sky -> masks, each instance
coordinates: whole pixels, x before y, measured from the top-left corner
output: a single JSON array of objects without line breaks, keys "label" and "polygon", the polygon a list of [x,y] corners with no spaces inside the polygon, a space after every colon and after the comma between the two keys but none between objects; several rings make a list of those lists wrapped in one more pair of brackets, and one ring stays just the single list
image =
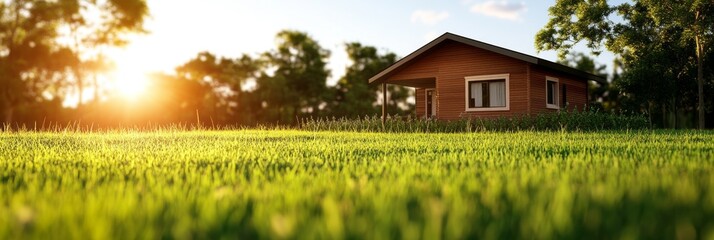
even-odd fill
[{"label": "sky", "polygon": [[[175,67],[188,61],[202,51],[208,51],[220,56],[235,58],[244,53],[258,54],[275,48],[275,34],[284,29],[304,31],[318,41],[321,46],[331,51],[328,67],[332,71],[330,83],[342,76],[349,61],[343,47],[345,43],[354,41],[373,46],[383,51],[389,51],[403,57],[444,33],[449,32],[553,61],[558,60],[554,51],[536,53],[534,42],[535,35],[548,21],[547,9],[556,2],[552,0],[531,0],[527,1],[509,0],[392,0],[385,1],[365,0],[357,1],[328,0],[148,0],[151,16],[145,25],[150,33],[131,37],[131,45],[110,53],[117,63],[118,70],[130,72],[162,72],[171,73]],[[595,58],[600,64],[610,64],[613,56],[607,53]],[[586,48],[579,47],[578,51],[588,52]]]}]

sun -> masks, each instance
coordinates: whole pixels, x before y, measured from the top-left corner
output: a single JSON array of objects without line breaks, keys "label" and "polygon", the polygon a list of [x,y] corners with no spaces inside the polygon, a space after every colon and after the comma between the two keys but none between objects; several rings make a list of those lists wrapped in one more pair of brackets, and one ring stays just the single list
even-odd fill
[{"label": "sun", "polygon": [[114,73],[114,85],[117,92],[123,97],[130,100],[134,100],[140,97],[145,93],[149,83],[148,74],[145,72],[136,68],[127,67],[125,68],[117,68]]}]

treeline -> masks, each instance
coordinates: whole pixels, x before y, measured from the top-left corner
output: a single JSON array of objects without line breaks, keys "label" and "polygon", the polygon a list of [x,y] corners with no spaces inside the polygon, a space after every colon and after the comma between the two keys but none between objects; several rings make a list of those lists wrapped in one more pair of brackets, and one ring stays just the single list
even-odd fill
[{"label": "treeline", "polygon": [[[65,96],[58,95],[47,98],[35,96],[34,100],[16,106],[13,123],[19,126],[44,126],[70,123],[104,127],[179,124],[200,124],[206,126],[239,125],[294,125],[298,119],[327,117],[352,118],[381,114],[381,88],[367,85],[367,79],[397,61],[395,53],[381,53],[377,48],[356,43],[346,43],[344,47],[351,63],[335,85],[327,85],[331,72],[326,66],[330,53],[304,32],[285,30],[277,34],[275,49],[253,56],[245,54],[237,58],[220,57],[208,52],[203,52],[175,69],[175,74],[152,74],[148,88],[142,96],[130,101],[117,95],[110,95],[107,100],[84,103],[75,108],[62,107]],[[413,113],[414,106],[406,100],[413,94],[411,89],[391,85],[388,90],[388,110],[390,114],[403,115]]]},{"label": "treeline", "polygon": [[145,0],[14,0],[0,2],[0,121],[3,125],[17,126],[42,121],[59,123],[82,118],[77,113],[83,113],[83,104],[77,110],[66,109],[61,106],[65,98],[71,95],[76,95],[82,104],[88,99],[86,95],[91,94],[97,102],[103,95],[98,75],[109,70],[113,66],[104,53],[107,49],[127,44],[126,34],[146,32],[144,22],[150,12]]},{"label": "treeline", "polygon": [[[145,0],[108,0],[104,1],[82,0],[17,0],[0,2],[0,124],[11,127],[77,124],[108,127],[153,124],[194,124],[215,125],[294,124],[297,119],[309,117],[352,117],[379,114],[378,97],[381,89],[367,85],[367,79],[398,59],[394,53],[383,53],[374,47],[351,43],[344,44],[351,63],[335,85],[327,85],[331,72],[326,66],[330,53],[304,32],[283,31],[276,35],[276,48],[263,53],[232,58],[221,57],[209,52],[198,53],[195,58],[176,68],[175,74],[155,74],[151,76],[148,88],[140,98],[128,101],[101,81],[101,77],[117,69],[105,53],[107,49],[124,46],[128,43],[126,36],[130,33],[146,33],[143,23],[150,12]],[[391,86],[387,105],[391,114],[404,114],[412,112],[413,107],[406,100],[412,92],[406,88]],[[78,106],[66,106],[69,98],[78,100]]]},{"label": "treeline", "polygon": [[[550,20],[536,36],[536,46],[538,50],[557,50],[560,54],[561,58],[565,58],[575,44],[583,43],[597,54],[606,49],[616,55],[613,65],[614,72],[610,76],[610,85],[592,85],[591,100],[601,104],[606,110],[641,113],[647,115],[656,126],[672,128],[714,128],[714,52],[712,48],[714,41],[714,1],[678,0],[667,0],[655,1],[635,0],[622,3],[610,3],[606,1],[572,1],[558,0],[549,10]],[[601,75],[605,74],[603,66],[598,66],[584,55],[571,53],[569,57],[571,65]]]},{"label": "treeline", "polygon": [[[121,119],[123,123],[200,123],[204,125],[294,125],[299,119],[325,117],[360,117],[380,114],[381,108],[378,97],[382,90],[377,86],[368,86],[367,79],[397,61],[397,56],[392,53],[380,53],[377,48],[356,43],[346,43],[344,47],[351,63],[335,85],[327,85],[331,72],[326,66],[330,53],[305,32],[286,30],[276,34],[276,48],[256,56],[244,55],[237,58],[220,57],[208,52],[199,53],[196,57],[175,69],[176,75],[158,74],[152,77],[150,88],[143,98],[138,100],[141,104],[121,102],[99,104],[96,112],[104,112],[103,109],[122,109],[123,111],[104,114],[98,122],[108,123],[113,119]],[[413,106],[406,101],[411,94],[411,89],[391,85],[388,90],[389,100],[387,104],[390,114],[413,114]]]}]

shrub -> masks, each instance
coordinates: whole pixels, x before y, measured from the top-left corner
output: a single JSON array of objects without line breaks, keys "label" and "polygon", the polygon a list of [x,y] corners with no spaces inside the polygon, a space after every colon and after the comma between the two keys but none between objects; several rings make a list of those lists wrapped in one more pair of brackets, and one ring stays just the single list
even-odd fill
[{"label": "shrub", "polygon": [[563,111],[555,113],[543,113],[531,116],[521,115],[509,117],[487,118],[463,118],[451,121],[439,121],[431,119],[424,119],[411,116],[402,117],[398,116],[389,116],[383,125],[380,116],[366,116],[362,118],[350,119],[345,118],[337,119],[308,118],[300,120],[300,129],[312,131],[341,131],[364,132],[439,132],[446,133],[494,131],[498,132],[509,131],[590,131],[613,130],[631,130],[646,129],[651,126],[646,117],[639,115],[625,115],[604,113],[592,110],[580,112],[576,110],[571,112]]}]

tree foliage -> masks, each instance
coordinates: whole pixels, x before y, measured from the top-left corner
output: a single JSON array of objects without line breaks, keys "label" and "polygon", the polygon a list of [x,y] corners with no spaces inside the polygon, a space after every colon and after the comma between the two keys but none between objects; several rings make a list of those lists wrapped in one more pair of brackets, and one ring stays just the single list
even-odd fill
[{"label": "tree foliage", "polygon": [[[561,0],[549,9],[550,19],[546,25],[536,36],[536,50],[556,50],[562,59],[574,45],[583,42],[597,54],[606,49],[616,54],[621,60],[625,71],[618,84],[623,96],[623,106],[627,106],[629,110],[648,112],[651,116],[656,109],[674,109],[687,110],[689,106],[697,106],[699,119],[698,124],[702,129],[706,106],[712,104],[711,98],[705,97],[704,88],[712,89],[712,82],[705,86],[704,75],[711,76],[714,69],[704,61],[712,54],[711,47],[714,34],[714,2],[703,0],[691,0],[683,1],[667,0],[661,1],[641,0],[614,5],[610,5],[604,0]],[[697,83],[692,91],[690,82]],[[692,105],[690,99],[697,99],[696,103]]]},{"label": "tree foliage", "polygon": [[330,52],[319,45],[314,39],[304,32],[285,30],[278,33],[276,37],[277,49],[273,51],[267,52],[262,55],[265,67],[257,81],[256,93],[261,100],[256,107],[262,115],[263,119],[269,122],[288,124],[294,123],[296,118],[318,115],[325,107],[326,100],[329,96],[327,82],[330,72],[326,67]]},{"label": "tree foliage", "polygon": [[[121,36],[128,32],[143,31],[143,19],[149,13],[144,0],[112,0],[106,1],[84,0],[15,0],[0,2],[0,83],[3,87],[0,91],[0,107],[4,124],[12,122],[15,109],[47,97],[40,97],[46,94],[50,95],[62,91],[58,89],[68,86],[68,71],[73,71],[80,90],[84,87],[81,74],[82,70],[90,68],[100,69],[105,65],[100,63],[100,55],[95,55],[94,59],[86,59],[84,52],[78,46],[96,47],[103,45],[119,45],[124,42]],[[94,17],[94,13],[99,13],[99,17]]]},{"label": "tree foliage", "polygon": [[[237,58],[220,57],[208,52],[203,52],[176,69],[176,77],[169,79],[165,76],[166,81],[187,81],[210,90],[197,97],[203,103],[191,105],[197,108],[190,111],[205,116],[210,116],[215,123],[224,123],[249,125],[258,124],[295,124],[297,119],[328,117],[356,117],[371,116],[381,113],[378,98],[381,94],[377,86],[368,86],[368,79],[397,60],[397,56],[392,53],[381,54],[375,47],[354,43],[345,43],[345,49],[351,61],[344,76],[333,86],[327,84],[330,72],[327,68],[327,59],[330,53],[305,32],[286,30],[276,34],[276,49],[252,56],[244,55]],[[412,94],[406,87],[390,86],[389,114],[410,114],[413,106],[406,101]]]},{"label": "tree foliage", "polygon": [[[332,104],[332,114],[336,117],[344,117],[351,118],[377,115],[381,113],[381,108],[377,103],[381,101],[382,91],[379,86],[373,86],[368,84],[368,79],[391,65],[397,61],[397,56],[393,53],[380,54],[376,48],[371,46],[365,46],[356,42],[344,44],[351,63],[347,68],[345,74],[338,82],[335,89],[336,95]],[[412,95],[407,88],[390,84],[388,88],[389,99],[387,104],[389,113],[403,115],[408,114],[413,110],[407,102],[407,98]]]},{"label": "tree foliage", "polygon": [[96,80],[97,74],[103,71],[107,71],[110,65],[103,57],[103,50],[109,47],[119,47],[128,44],[126,36],[131,33],[142,33],[146,32],[143,25],[145,19],[148,15],[148,7],[145,0],[62,0],[60,2],[64,9],[63,27],[70,30],[60,36],[66,39],[64,45],[73,51],[79,60],[70,66],[73,74],[72,79],[76,87],[76,92],[80,108],[85,101],[84,90],[87,84],[86,78],[91,75],[94,79],[93,86],[96,97],[100,88]]},{"label": "tree foliage", "polygon": [[[60,51],[54,43],[54,39],[57,35],[56,30],[56,22],[60,21],[62,17],[59,4],[46,1],[36,1],[18,0],[7,2],[0,2],[0,86],[0,100],[3,118],[3,122],[8,123],[12,120],[15,107],[29,101],[32,86],[23,79],[22,73],[32,71],[40,71],[44,69],[56,70],[61,69],[63,64],[53,65],[58,62],[45,61],[51,59],[57,59]],[[72,57],[65,62],[73,62]],[[50,56],[57,53],[58,56]],[[52,66],[57,68],[48,68]]]},{"label": "tree foliage", "polygon": [[[204,107],[199,112],[207,116],[213,116],[216,121],[223,122],[237,121],[242,122],[246,119],[238,119],[238,110],[244,107],[245,93],[241,87],[249,81],[254,81],[258,73],[260,63],[246,54],[236,59],[224,57],[220,57],[208,52],[201,52],[195,58],[176,68],[176,72],[179,78],[189,81],[209,89],[211,89],[198,99],[205,101]],[[241,114],[240,117],[247,117]]]}]

